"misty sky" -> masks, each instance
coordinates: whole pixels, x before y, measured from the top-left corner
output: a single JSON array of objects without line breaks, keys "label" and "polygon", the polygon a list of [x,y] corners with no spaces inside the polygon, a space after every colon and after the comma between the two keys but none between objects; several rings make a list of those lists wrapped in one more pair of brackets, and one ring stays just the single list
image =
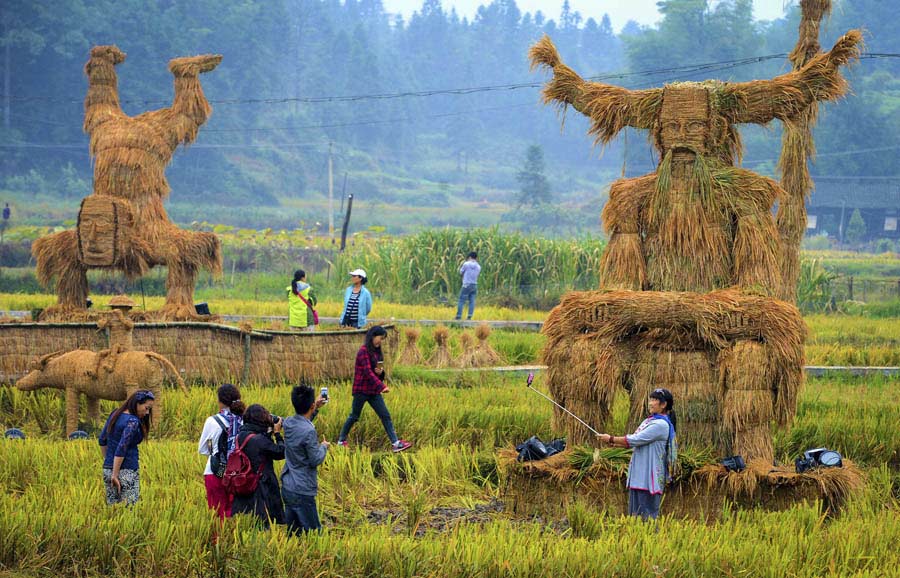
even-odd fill
[{"label": "misty sky", "polygon": [[[593,17],[598,21],[604,13],[608,13],[615,31],[619,31],[628,20],[634,20],[641,24],[655,24],[659,19],[656,4],[658,0],[570,0],[571,8],[580,12],[584,18]],[[792,0],[753,0],[755,18],[761,20],[771,20],[783,15],[785,5],[791,4]],[[540,9],[548,18],[557,19],[563,0],[517,0],[518,7],[524,12],[535,12]],[[441,0],[445,10],[455,7],[460,16],[473,17],[479,5],[489,4],[491,0]],[[421,8],[423,0],[383,0],[385,9],[389,12],[402,14],[406,19],[414,12]]]}]

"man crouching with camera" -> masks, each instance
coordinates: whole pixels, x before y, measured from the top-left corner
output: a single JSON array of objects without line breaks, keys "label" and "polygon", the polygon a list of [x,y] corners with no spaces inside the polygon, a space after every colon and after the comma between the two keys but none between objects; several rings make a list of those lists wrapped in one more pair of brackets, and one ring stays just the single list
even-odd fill
[{"label": "man crouching with camera", "polygon": [[285,510],[285,521],[291,534],[315,530],[318,531],[321,527],[317,510],[316,497],[318,488],[317,468],[325,459],[329,443],[323,439],[319,444],[317,433],[312,421],[320,408],[328,401],[327,388],[323,388],[320,396],[316,399],[314,390],[308,384],[302,383],[292,389],[291,400],[296,414],[285,419],[283,424],[285,443],[285,464],[281,476],[282,494]]}]

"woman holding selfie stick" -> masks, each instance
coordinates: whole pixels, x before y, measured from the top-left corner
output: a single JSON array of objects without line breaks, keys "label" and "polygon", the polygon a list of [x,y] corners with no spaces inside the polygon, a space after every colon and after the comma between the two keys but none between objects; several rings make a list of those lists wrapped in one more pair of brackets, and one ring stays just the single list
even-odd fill
[{"label": "woman holding selfie stick", "polygon": [[600,441],[616,447],[633,448],[633,452],[629,466],[627,484],[629,491],[628,514],[634,516],[640,516],[645,520],[649,518],[656,519],[659,514],[660,505],[665,484],[670,480],[677,456],[676,431],[676,420],[673,395],[669,390],[660,388],[650,393],[648,403],[650,416],[641,423],[633,434],[617,437],[606,434],[599,434]]},{"label": "woman holding selfie stick", "polygon": [[368,403],[379,417],[392,444],[392,451],[399,452],[408,449],[413,444],[399,438],[395,432],[390,414],[383,398],[383,394],[389,392],[389,388],[384,384],[385,376],[381,344],[387,332],[381,325],[375,325],[367,331],[364,344],[357,353],[352,394],[353,398],[351,412],[344,424],[337,440],[338,446],[348,447],[347,437],[352,426],[358,421],[364,405]]}]

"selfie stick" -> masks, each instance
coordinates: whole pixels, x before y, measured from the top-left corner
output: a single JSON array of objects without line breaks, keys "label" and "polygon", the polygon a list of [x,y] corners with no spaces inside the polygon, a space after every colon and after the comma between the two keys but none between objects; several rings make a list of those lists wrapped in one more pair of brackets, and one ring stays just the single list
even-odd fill
[{"label": "selfie stick", "polygon": [[593,428],[580,418],[570,411],[547,396],[533,388],[532,385],[534,378],[534,373],[529,373],[527,380],[527,388],[543,397],[549,401],[583,425],[597,436],[602,434]]}]

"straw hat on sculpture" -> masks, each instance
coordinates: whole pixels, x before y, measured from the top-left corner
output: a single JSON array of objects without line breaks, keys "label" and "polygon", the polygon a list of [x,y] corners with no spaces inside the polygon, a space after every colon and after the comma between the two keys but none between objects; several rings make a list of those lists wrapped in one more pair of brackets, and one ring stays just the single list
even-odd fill
[{"label": "straw hat on sculpture", "polygon": [[139,278],[154,266],[166,266],[168,271],[166,301],[158,316],[162,319],[197,319],[193,304],[194,284],[199,271],[205,269],[216,275],[221,274],[222,262],[220,243],[213,233],[183,231],[170,221],[162,204],[170,190],[164,171],[178,145],[191,143],[212,112],[201,87],[198,75],[215,69],[222,59],[218,54],[172,59],[168,65],[174,77],[174,99],[170,107],[129,117],[120,109],[115,66],[125,61],[125,54],[114,46],[95,46],[84,69],[88,79],[83,129],[90,135],[90,152],[94,159],[93,193],[82,200],[76,229],[39,238],[33,245],[39,279],[46,287],[55,282],[59,304],[44,311],[47,317],[60,318],[84,310],[88,293],[87,270],[92,269],[119,270],[129,279]]},{"label": "straw hat on sculpture", "polygon": [[[588,117],[595,141],[606,144],[627,127],[647,130],[661,158],[655,173],[614,182],[601,217],[610,239],[601,261],[599,292],[570,292],[550,314],[543,330],[548,339],[543,355],[548,367],[548,385],[554,399],[598,428],[607,428],[615,393],[628,389],[632,398],[631,426],[646,416],[648,394],[662,386],[674,392],[681,444],[713,446],[718,454],[773,460],[771,421],[784,426],[792,420],[803,375],[805,326],[794,303],[800,241],[806,220],[803,202],[810,183],[804,167],[812,147],[810,132],[818,102],[836,100],[848,91],[839,69],[859,56],[862,33],[853,30],[842,36],[828,53],[818,51],[818,23],[831,4],[825,0],[802,0],[801,40],[791,56],[795,70],[772,79],[746,82],[685,82],[637,91],[585,80],[564,64],[548,36],[530,48],[531,66],[548,69],[553,75],[542,91],[544,100],[564,110],[569,106]],[[765,124],[777,118],[787,127],[782,158],[783,185],[734,165],[742,153],[737,123]],[[570,421],[560,421],[568,427],[570,442],[596,443]],[[773,219],[772,208],[778,200],[780,212]]]}]

